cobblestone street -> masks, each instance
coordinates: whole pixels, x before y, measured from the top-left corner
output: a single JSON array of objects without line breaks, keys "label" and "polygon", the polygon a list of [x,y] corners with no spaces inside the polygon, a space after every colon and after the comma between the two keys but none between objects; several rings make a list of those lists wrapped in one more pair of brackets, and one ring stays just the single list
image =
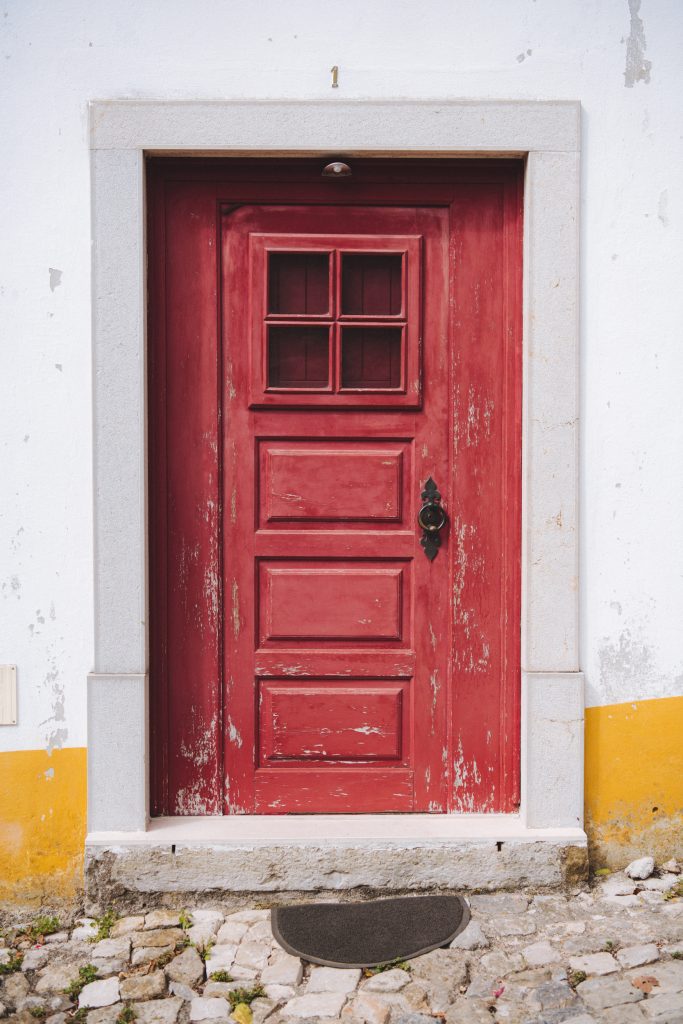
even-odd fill
[{"label": "cobblestone street", "polygon": [[355,1024],[491,1024],[492,1020],[509,1024],[571,1024],[652,1022],[683,1024],[683,898],[673,895],[676,875],[636,882],[615,873],[589,891],[571,895],[493,894],[470,897],[472,920],[448,949],[441,949],[378,973],[310,966],[282,951],[272,938],[268,909],[249,906],[226,912],[217,907],[154,910],[118,919],[111,912],[99,921],[78,918],[68,930],[47,917],[4,930],[0,950],[0,1014],[23,1024],[64,1024],[71,1019],[96,1024],[138,1022],[167,1024],[235,1020],[242,1024],[315,1022]]}]

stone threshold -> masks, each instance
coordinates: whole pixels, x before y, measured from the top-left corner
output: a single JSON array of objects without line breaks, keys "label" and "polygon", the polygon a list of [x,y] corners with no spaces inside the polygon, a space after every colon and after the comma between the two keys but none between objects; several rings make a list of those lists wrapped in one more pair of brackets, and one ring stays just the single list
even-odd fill
[{"label": "stone threshold", "polygon": [[321,815],[249,815],[161,817],[151,819],[146,831],[93,831],[88,834],[85,845],[93,847],[122,843],[126,845],[156,845],[160,843],[251,843],[273,845],[292,842],[337,843],[341,840],[428,840],[441,841],[464,840],[468,842],[513,841],[535,842],[544,840],[586,844],[586,835],[581,828],[528,828],[520,815],[496,814],[391,814]]},{"label": "stone threshold", "polygon": [[145,832],[92,832],[86,838],[86,896],[93,905],[173,894],[178,899],[197,894],[233,900],[237,894],[284,894],[301,896],[362,892],[366,894],[436,890],[489,891],[527,887],[542,889],[575,888],[586,883],[588,867],[586,834],[579,828],[529,829],[517,815],[305,815],[297,816],[250,816],[153,819]]}]

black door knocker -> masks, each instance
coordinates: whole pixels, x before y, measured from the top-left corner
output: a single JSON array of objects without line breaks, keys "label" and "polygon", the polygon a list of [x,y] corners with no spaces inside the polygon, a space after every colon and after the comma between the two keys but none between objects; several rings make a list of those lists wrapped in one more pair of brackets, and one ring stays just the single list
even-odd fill
[{"label": "black door knocker", "polygon": [[427,481],[421,495],[423,503],[418,514],[418,524],[423,531],[423,536],[420,542],[429,560],[433,561],[441,545],[441,539],[439,532],[447,522],[447,515],[441,503],[441,495],[434,480],[430,477]]}]

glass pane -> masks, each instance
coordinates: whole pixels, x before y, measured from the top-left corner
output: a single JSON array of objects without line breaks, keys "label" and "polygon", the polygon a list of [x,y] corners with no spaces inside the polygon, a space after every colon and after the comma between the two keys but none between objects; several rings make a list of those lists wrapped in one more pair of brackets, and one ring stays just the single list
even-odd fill
[{"label": "glass pane", "polygon": [[276,388],[318,389],[327,387],[329,380],[329,331],[327,327],[283,326],[269,326],[268,331],[268,386]]},{"label": "glass pane", "polygon": [[354,328],[349,327],[342,330],[342,346],[341,367],[342,387],[357,389],[376,389],[397,388],[401,387],[401,347],[402,331],[400,327]]},{"label": "glass pane", "polygon": [[322,315],[329,313],[329,255],[325,253],[285,252],[269,254],[268,297],[268,309],[270,313]]},{"label": "glass pane", "polygon": [[398,253],[378,254],[345,254],[342,258],[342,313],[348,315],[400,315],[402,308],[402,255]]}]

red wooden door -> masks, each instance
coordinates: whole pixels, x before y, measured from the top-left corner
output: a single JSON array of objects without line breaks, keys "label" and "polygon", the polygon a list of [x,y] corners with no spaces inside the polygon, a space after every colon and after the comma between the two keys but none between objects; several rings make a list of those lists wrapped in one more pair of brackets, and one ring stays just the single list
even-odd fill
[{"label": "red wooden door", "polygon": [[[150,561],[154,812],[179,814],[512,810],[517,803],[518,715],[519,413],[519,180],[517,166],[489,165],[462,181],[462,165],[421,165],[411,171],[367,161],[365,180],[344,183],[343,194],[295,161],[276,172],[256,164],[239,171],[160,162],[151,169]],[[417,522],[422,490],[431,476],[450,518],[433,561],[426,556]]]},{"label": "red wooden door", "polygon": [[[224,701],[242,745],[226,751],[231,807],[242,811],[283,812],[445,810],[447,799],[440,758],[446,742],[447,644],[429,641],[448,634],[448,559],[444,555],[430,563],[420,548],[415,520],[420,492],[429,475],[445,483],[449,470],[448,448],[442,441],[447,412],[446,380],[439,373],[439,347],[447,331],[448,223],[444,211],[419,207],[245,206],[223,214],[223,346],[227,357],[225,447],[243,453],[226,472],[224,590],[232,600],[225,646],[227,688]],[[422,401],[421,368],[432,382]]]}]

